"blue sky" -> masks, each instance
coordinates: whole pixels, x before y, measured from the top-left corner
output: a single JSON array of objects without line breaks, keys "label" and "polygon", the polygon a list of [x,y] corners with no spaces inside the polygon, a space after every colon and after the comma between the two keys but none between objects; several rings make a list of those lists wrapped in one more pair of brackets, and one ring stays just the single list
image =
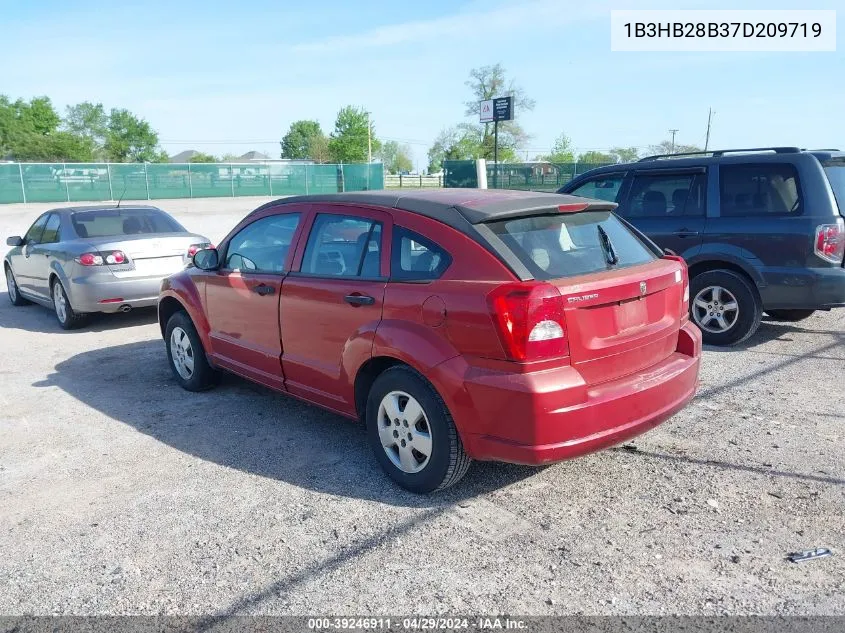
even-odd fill
[{"label": "blue sky", "polygon": [[[597,0],[457,1],[429,0],[425,3],[258,0],[240,3],[209,0],[134,1],[0,0],[0,30],[3,34],[3,62],[0,66],[0,91],[12,97],[47,94],[59,108],[84,100],[100,101],[109,107],[125,107],[151,121],[170,154],[190,148],[221,154],[255,149],[278,156],[278,141],[294,119],[317,119],[328,133],[340,106],[353,103],[371,110],[378,136],[410,143],[418,166],[424,167],[427,147],[442,128],[465,120],[463,103],[469,96],[464,82],[471,67],[500,62],[536,102],[535,110],[516,114],[531,138],[526,151],[530,157],[546,151],[561,131],[570,136],[578,150],[605,149],[615,145],[644,147],[668,138],[668,128],[678,128],[676,142],[703,144],[708,107],[715,109],[711,147],[794,145],[810,147],[845,147],[845,46],[840,35],[837,53],[629,53],[609,51],[609,10],[627,8],[788,8],[843,9],[840,3],[735,2],[714,7],[710,2]],[[837,14],[837,31],[844,33],[845,9]]]}]

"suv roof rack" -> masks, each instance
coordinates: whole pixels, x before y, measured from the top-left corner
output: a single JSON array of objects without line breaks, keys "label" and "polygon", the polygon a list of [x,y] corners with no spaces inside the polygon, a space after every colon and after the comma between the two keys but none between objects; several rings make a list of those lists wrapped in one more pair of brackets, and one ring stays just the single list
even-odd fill
[{"label": "suv roof rack", "polygon": [[669,154],[660,154],[643,157],[638,162],[670,158],[674,158],[696,156],[709,156],[718,157],[730,153],[744,153],[770,151],[777,153],[798,153],[803,150],[797,147],[759,147],[757,148],[748,148],[700,151]]}]

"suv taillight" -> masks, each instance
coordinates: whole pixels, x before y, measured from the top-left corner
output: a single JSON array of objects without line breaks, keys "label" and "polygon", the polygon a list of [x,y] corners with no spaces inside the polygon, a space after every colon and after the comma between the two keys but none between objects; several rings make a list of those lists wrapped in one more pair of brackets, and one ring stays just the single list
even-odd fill
[{"label": "suv taillight", "polygon": [[511,361],[531,361],[565,357],[569,354],[564,315],[563,298],[554,286],[546,283],[529,282],[503,285],[491,292],[488,297],[488,304],[506,355]]},{"label": "suv taillight", "polygon": [[835,224],[827,224],[817,227],[815,238],[815,254],[826,261],[837,264],[842,263],[845,256],[845,220],[838,218]]},{"label": "suv taillight", "polygon": [[675,261],[680,263],[682,267],[682,270],[676,272],[676,282],[683,283],[682,300],[682,306],[681,321],[683,322],[689,318],[689,303],[690,299],[689,292],[689,281],[688,268],[685,261],[681,256],[675,255],[664,255],[663,259]]},{"label": "suv taillight", "polygon": [[127,257],[122,251],[118,250],[113,251],[93,252],[84,253],[75,258],[75,261],[84,266],[119,265],[127,263]]}]

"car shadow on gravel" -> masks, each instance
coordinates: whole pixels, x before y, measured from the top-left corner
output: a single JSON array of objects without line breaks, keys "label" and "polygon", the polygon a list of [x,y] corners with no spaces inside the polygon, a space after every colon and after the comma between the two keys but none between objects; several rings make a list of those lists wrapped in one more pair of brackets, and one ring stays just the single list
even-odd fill
[{"label": "car shadow on gravel", "polygon": [[72,330],[64,330],[60,327],[52,310],[37,304],[30,304],[22,306],[13,306],[9,300],[8,292],[0,292],[0,328],[25,330],[29,332],[42,333],[73,334],[79,332],[100,332],[153,323],[157,321],[157,311],[155,307],[135,309],[127,313],[104,314],[100,313],[90,315],[87,323],[78,329]]},{"label": "car shadow on gravel", "polygon": [[120,423],[124,423],[172,447],[203,460],[324,493],[373,500],[405,507],[443,507],[512,484],[538,472],[537,468],[505,464],[476,462],[459,485],[428,497],[411,494],[397,487],[382,471],[374,457],[361,424],[225,373],[216,389],[194,394],[181,389],[171,375],[162,340],[150,340],[83,352],[57,364],[53,373],[33,387],[58,387],[80,401]]},{"label": "car shadow on gravel", "polygon": [[779,339],[787,341],[792,341],[791,334],[814,334],[829,335],[839,338],[840,343],[845,342],[845,332],[833,330],[821,330],[813,327],[812,320],[800,323],[793,323],[776,321],[767,316],[765,316],[755,334],[745,341],[735,346],[721,346],[705,345],[704,349],[708,351],[724,353],[750,350],[760,345]]}]

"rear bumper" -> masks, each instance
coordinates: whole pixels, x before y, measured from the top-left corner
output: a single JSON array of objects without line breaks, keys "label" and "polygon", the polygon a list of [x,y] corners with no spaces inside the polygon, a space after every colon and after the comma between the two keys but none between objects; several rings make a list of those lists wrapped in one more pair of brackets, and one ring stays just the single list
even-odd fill
[{"label": "rear bumper", "polygon": [[[121,306],[128,305],[134,308],[156,306],[163,276],[136,278],[118,278],[113,275],[99,274],[91,277],[76,277],[71,279],[67,290],[71,304],[77,312],[102,312],[111,313],[119,311]],[[122,300],[101,304],[102,300],[119,299]]]},{"label": "rear bumper", "polygon": [[767,285],[760,289],[764,309],[826,309],[845,306],[845,268],[840,267],[824,268],[764,270],[762,275]]},{"label": "rear bumper", "polygon": [[701,348],[701,333],[694,325],[687,324],[680,331],[677,350],[658,364],[636,373],[599,385],[589,386],[572,366],[531,374],[509,374],[471,368],[466,371],[463,394],[446,397],[468,454],[476,459],[538,465],[573,458],[617,444],[651,429],[668,419],[693,399],[698,382]]}]

